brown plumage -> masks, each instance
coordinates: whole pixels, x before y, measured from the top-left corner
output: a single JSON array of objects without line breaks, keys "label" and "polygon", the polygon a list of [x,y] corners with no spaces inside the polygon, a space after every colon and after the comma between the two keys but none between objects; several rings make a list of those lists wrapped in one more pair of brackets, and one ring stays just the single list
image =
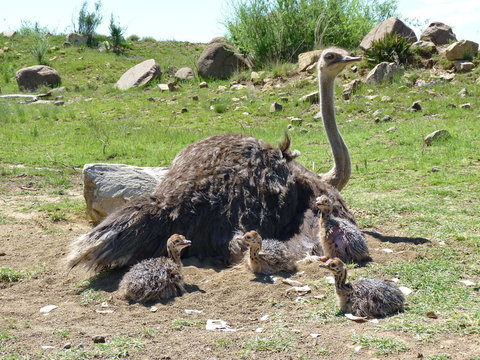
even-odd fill
[{"label": "brown plumage", "polygon": [[168,258],[166,257],[153,258],[145,260],[135,265],[125,274],[120,283],[119,287],[119,291],[122,296],[128,300],[136,302],[147,302],[160,299],[168,299],[179,295],[185,292],[180,254],[183,249],[190,246],[191,242],[181,235],[173,234],[167,241]]},{"label": "brown plumage", "polygon": [[348,151],[335,123],[333,100],[334,80],[336,75],[348,64],[359,59],[350,57],[341,49],[325,50],[319,62],[322,102],[323,120],[334,157],[334,166],[327,174],[319,175],[298,164],[289,150],[289,138],[279,147],[272,146],[258,139],[242,134],[226,134],[211,136],[188,146],[176,156],[168,173],[159,184],[154,194],[135,199],[116,212],[110,215],[90,232],[79,237],[72,243],[68,261],[70,267],[81,265],[94,270],[132,265],[143,259],[165,254],[165,242],[170,233],[181,233],[193,241],[186,254],[200,257],[218,257],[227,264],[236,258],[238,254],[231,254],[229,245],[236,233],[256,229],[266,238],[281,241],[299,258],[317,247],[318,212],[315,206],[315,198],[326,193],[335,200],[334,213],[352,226],[357,226],[354,219],[338,191],[347,183],[350,173],[350,162]]},{"label": "brown plumage", "polygon": [[343,262],[355,262],[359,263],[371,260],[369,252],[368,246],[363,235],[357,226],[352,226],[351,222],[345,222],[344,219],[333,214],[334,204],[331,198],[325,194],[317,198],[315,203],[320,213],[319,219],[318,236],[319,242],[322,247],[324,256],[331,258],[336,257],[340,258]]},{"label": "brown plumage", "polygon": [[352,282],[346,282],[347,278],[347,270],[345,264],[338,258],[324,258],[320,259],[325,262],[320,264],[320,267],[324,268],[334,273],[336,293],[341,310],[346,313],[369,318],[380,318],[396,314],[404,310],[404,296],[398,287],[386,281],[373,279],[364,278],[358,279]]},{"label": "brown plumage", "polygon": [[288,251],[285,245],[277,240],[263,240],[261,236],[255,231],[249,231],[242,236],[241,240],[247,244],[250,248],[248,256],[246,258],[246,263],[249,269],[254,273],[266,274],[267,275],[283,271],[289,272],[296,271],[296,266],[294,261]]}]

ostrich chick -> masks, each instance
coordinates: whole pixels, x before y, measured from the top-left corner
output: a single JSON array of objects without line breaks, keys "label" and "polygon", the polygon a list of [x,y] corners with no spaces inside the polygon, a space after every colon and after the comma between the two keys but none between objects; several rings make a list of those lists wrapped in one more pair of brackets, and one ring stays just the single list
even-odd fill
[{"label": "ostrich chick", "polygon": [[243,235],[240,239],[250,247],[249,257],[247,257],[247,267],[254,273],[259,273],[268,275],[276,272],[285,271],[290,272],[296,270],[296,265],[292,258],[288,255],[286,246],[282,243],[278,241],[269,239],[265,240],[255,231],[249,231]]},{"label": "ostrich chick", "polygon": [[146,302],[161,299],[167,299],[181,294],[185,292],[185,286],[182,273],[182,264],[180,258],[180,254],[183,249],[191,245],[190,241],[185,239],[183,235],[173,234],[167,241],[167,247],[168,257],[162,257],[147,259],[133,266],[124,276],[119,285],[119,289],[122,296],[128,300],[138,302]]},{"label": "ostrich chick", "polygon": [[315,203],[320,213],[319,221],[318,240],[322,247],[324,255],[329,258],[337,257],[346,262],[354,262],[359,263],[371,260],[367,243],[359,229],[343,219],[337,216],[333,213],[334,205],[332,199],[327,195],[323,195],[317,198]]},{"label": "ostrich chick", "polygon": [[322,257],[320,267],[324,268],[334,273],[336,293],[341,310],[346,313],[369,318],[380,318],[402,312],[404,308],[404,297],[399,288],[392,284],[382,280],[370,279],[362,278],[352,282],[346,282],[347,278],[347,270],[343,261],[338,258],[330,258]]}]

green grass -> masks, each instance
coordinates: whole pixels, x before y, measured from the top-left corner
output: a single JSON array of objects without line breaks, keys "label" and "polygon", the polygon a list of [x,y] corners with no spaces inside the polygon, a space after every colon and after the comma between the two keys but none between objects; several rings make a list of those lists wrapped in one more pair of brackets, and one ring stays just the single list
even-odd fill
[{"label": "green grass", "polygon": [[374,350],[376,354],[383,355],[402,352],[408,350],[408,346],[400,340],[394,338],[386,337],[380,337],[369,335],[351,335],[351,341],[359,344],[363,347]]},{"label": "green grass", "polygon": [[5,283],[13,283],[21,281],[27,279],[31,279],[36,277],[44,271],[45,265],[41,264],[42,265],[35,266],[30,269],[22,270],[16,270],[12,268],[8,267],[3,267],[5,266],[0,267],[0,283],[4,282]]},{"label": "green grass", "polygon": [[296,336],[292,331],[288,329],[283,326],[277,326],[272,332],[261,335],[248,339],[243,347],[245,355],[254,352],[281,352],[289,350],[293,348],[295,344]]}]

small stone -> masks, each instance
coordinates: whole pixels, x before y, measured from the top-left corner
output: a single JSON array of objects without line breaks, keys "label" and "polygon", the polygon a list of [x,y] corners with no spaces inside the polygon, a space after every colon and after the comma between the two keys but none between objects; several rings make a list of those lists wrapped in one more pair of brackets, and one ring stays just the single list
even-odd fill
[{"label": "small stone", "polygon": [[317,91],[310,93],[301,97],[300,100],[302,102],[309,102],[312,104],[318,104],[319,102],[320,97],[319,96],[319,92]]},{"label": "small stone", "polygon": [[387,96],[382,96],[381,101],[384,102],[390,102],[392,101],[391,97]]},{"label": "small stone", "polygon": [[179,111],[182,113],[184,113],[188,112],[188,109],[187,108],[183,108]]},{"label": "small stone", "polygon": [[287,97],[280,97],[280,101],[284,102],[288,102],[289,100],[289,98]]},{"label": "small stone", "polygon": [[207,83],[208,82],[201,82],[199,85],[200,88],[207,88],[209,87]]},{"label": "small stone", "polygon": [[105,343],[106,341],[105,336],[97,335],[92,338],[92,339],[94,343]]},{"label": "small stone", "polygon": [[431,171],[433,172],[437,172],[441,171],[441,168],[439,167],[433,166],[435,167],[432,167]]},{"label": "small stone", "polygon": [[193,95],[195,96],[192,96],[192,100],[197,101],[199,101],[199,97],[197,95]]},{"label": "small stone", "polygon": [[460,108],[465,109],[469,109],[471,108],[471,104],[469,103],[464,103],[466,104],[462,104],[461,103]]},{"label": "small stone", "polygon": [[440,129],[442,130],[438,130],[428,135],[424,138],[424,143],[428,146],[429,146],[435,141],[446,139],[452,136],[450,134],[448,131],[449,130]]},{"label": "small stone", "polygon": [[53,104],[57,106],[62,106],[66,103],[62,100],[58,100],[53,103]]},{"label": "small stone", "polygon": [[438,314],[434,311],[429,311],[425,313],[425,316],[429,318],[436,319],[438,319]]},{"label": "small stone", "polygon": [[219,87],[218,85],[217,92],[222,92],[227,90],[227,87],[223,85],[220,85]]},{"label": "small stone", "polygon": [[283,106],[280,104],[276,102],[275,102],[271,104],[270,108],[270,112],[277,112],[283,110]]},{"label": "small stone", "polygon": [[475,67],[474,63],[470,61],[460,60],[455,62],[455,70],[458,72],[468,72],[474,69]]},{"label": "small stone", "polygon": [[168,84],[158,84],[158,89],[159,87],[160,91],[169,91],[169,89]]},{"label": "small stone", "polygon": [[458,93],[459,96],[462,97],[466,97],[469,93],[467,89],[466,88],[462,88]]},{"label": "small stone", "polygon": [[447,104],[446,107],[449,108],[453,108],[451,109],[458,107],[454,104]]},{"label": "small stone", "polygon": [[421,104],[417,101],[413,103],[411,107],[411,110],[415,112],[423,110],[422,109],[422,108]]},{"label": "small stone", "polygon": [[72,346],[72,344],[70,343],[65,343],[63,347],[63,349],[70,349]]},{"label": "small stone", "polygon": [[399,130],[395,127],[392,127],[388,129],[385,131],[388,133],[394,132],[396,132]]},{"label": "small stone", "polygon": [[302,128],[298,131],[301,133],[308,133],[308,130],[304,128]]}]

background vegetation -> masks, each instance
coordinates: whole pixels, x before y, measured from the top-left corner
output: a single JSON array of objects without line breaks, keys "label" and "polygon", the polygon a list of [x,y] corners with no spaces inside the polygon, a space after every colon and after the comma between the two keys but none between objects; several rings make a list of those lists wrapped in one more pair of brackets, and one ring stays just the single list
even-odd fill
[{"label": "background vegetation", "polygon": [[350,49],[356,48],[362,39],[375,24],[396,14],[396,0],[375,1],[355,0],[231,0],[231,13],[225,22],[229,36],[241,51],[253,57],[257,65],[263,65],[270,62],[290,62],[295,60],[298,54],[322,46],[334,45]]}]

